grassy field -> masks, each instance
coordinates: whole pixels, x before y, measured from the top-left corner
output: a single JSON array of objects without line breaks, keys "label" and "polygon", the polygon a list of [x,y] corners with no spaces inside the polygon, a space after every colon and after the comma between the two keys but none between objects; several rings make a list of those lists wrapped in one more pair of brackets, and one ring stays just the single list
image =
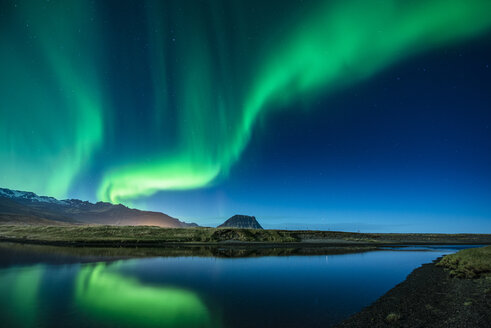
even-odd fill
[{"label": "grassy field", "polygon": [[452,276],[456,276],[462,278],[477,278],[483,275],[487,275],[491,274],[491,246],[488,246],[480,248],[474,248],[462,250],[456,253],[445,256],[437,265],[449,269]]},{"label": "grassy field", "polygon": [[258,241],[274,243],[289,242],[295,242],[300,241],[286,232],[270,230],[236,229],[194,228],[164,228],[148,226],[0,226],[0,238],[9,239],[18,239],[27,241],[31,240],[61,242],[86,243],[190,243],[210,243],[231,240],[242,242],[251,242]]},{"label": "grassy field", "polygon": [[349,245],[366,244],[372,245],[389,244],[491,244],[491,235],[477,234],[387,234],[320,231],[257,230],[253,229],[205,228],[163,228],[147,226],[82,226],[74,225],[60,226],[0,225],[0,240],[7,241],[53,244],[118,246],[133,245],[154,245],[170,243],[299,243],[326,244],[345,244]]}]

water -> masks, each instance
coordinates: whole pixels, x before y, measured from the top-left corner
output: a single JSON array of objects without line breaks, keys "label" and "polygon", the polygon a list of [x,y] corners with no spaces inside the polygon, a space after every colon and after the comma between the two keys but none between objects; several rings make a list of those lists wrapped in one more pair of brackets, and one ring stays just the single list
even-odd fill
[{"label": "water", "polygon": [[19,251],[18,246],[3,244],[0,254],[0,326],[5,327],[330,327],[367,306],[404,279],[414,269],[439,257],[456,251],[458,247],[434,247],[388,248],[384,250],[332,255],[290,256],[271,256],[236,258],[196,257],[191,256],[138,258],[88,263],[83,262],[98,260],[87,255],[70,255],[51,247],[43,252],[41,247]]}]

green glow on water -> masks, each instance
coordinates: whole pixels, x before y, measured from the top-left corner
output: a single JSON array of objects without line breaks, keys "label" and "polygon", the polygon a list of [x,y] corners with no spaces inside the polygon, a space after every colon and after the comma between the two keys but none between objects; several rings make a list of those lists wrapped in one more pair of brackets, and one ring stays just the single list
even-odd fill
[{"label": "green glow on water", "polygon": [[4,270],[0,270],[0,302],[2,317],[0,320],[0,325],[20,327],[35,327],[40,316],[39,305],[40,299],[39,294],[41,281],[44,271],[44,266],[38,265],[27,268],[13,268]]},{"label": "green glow on water", "polygon": [[74,300],[77,306],[83,310],[91,319],[120,326],[141,327],[217,327],[217,323],[212,322],[211,317],[205,305],[193,292],[177,288],[145,285],[133,278],[125,277],[111,270],[103,263],[82,267],[76,279]]}]

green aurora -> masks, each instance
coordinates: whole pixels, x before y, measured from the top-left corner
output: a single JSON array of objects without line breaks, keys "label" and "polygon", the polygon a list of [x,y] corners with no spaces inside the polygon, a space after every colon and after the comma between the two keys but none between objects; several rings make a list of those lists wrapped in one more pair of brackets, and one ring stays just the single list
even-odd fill
[{"label": "green aurora", "polygon": [[[199,5],[190,1],[145,1],[144,20],[133,17],[126,24],[137,26],[146,41],[146,50],[141,52],[131,45],[115,47],[104,39],[113,32],[108,25],[121,23],[110,19],[106,9],[84,1],[46,3],[27,1],[6,10],[0,24],[1,45],[0,78],[0,185],[64,198],[94,168],[99,177],[92,188],[98,199],[118,203],[150,195],[160,190],[184,190],[207,186],[226,176],[247,145],[258,119],[272,110],[284,108],[294,101],[314,98],[368,78],[392,64],[413,55],[451,43],[460,42],[486,32],[491,26],[491,2],[487,0],[389,0],[373,1],[351,0],[347,1],[310,1],[306,9],[298,10],[286,3],[281,13],[274,4],[263,4],[265,17],[254,17],[247,2],[210,1]],[[152,99],[141,102],[136,95],[141,83]],[[120,57],[112,63],[119,75],[115,76],[107,66],[115,54]],[[124,89],[114,93],[108,84],[124,85]]]},{"label": "green aurora", "polygon": [[77,28],[90,16],[89,9],[83,2],[74,2],[69,8],[60,4],[49,7],[39,2],[26,2],[10,12],[7,20],[2,20],[0,27],[1,42],[0,67],[0,175],[1,185],[26,190],[33,190],[60,197],[65,196],[75,176],[81,172],[101,143],[103,136],[103,110],[97,70],[97,62],[93,50],[97,41],[95,34],[95,24],[86,26],[85,31]]}]

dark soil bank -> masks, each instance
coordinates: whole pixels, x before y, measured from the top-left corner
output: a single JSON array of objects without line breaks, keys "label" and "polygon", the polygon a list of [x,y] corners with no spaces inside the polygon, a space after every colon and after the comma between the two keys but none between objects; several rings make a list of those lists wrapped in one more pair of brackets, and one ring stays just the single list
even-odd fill
[{"label": "dark soil bank", "polygon": [[491,277],[482,277],[478,279],[463,279],[451,277],[448,271],[435,265],[435,263],[426,264],[412,272],[405,281],[395,287],[370,306],[341,323],[338,327],[456,327],[460,328],[471,327],[491,327]]}]

